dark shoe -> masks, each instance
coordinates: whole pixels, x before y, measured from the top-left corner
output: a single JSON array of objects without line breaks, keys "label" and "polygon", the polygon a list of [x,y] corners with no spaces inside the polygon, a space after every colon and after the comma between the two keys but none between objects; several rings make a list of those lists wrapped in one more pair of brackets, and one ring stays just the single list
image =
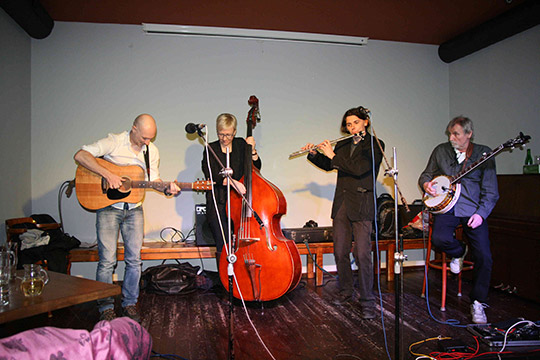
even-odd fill
[{"label": "dark shoe", "polygon": [[123,308],[123,316],[124,316],[128,317],[137,322],[140,323],[141,319],[140,320],[140,316],[135,305],[130,305]]},{"label": "dark shoe", "polygon": [[370,320],[376,318],[376,308],[372,306],[364,306],[366,307],[362,307],[362,313],[361,315],[362,319],[366,320]]},{"label": "dark shoe", "polygon": [[107,309],[102,312],[101,312],[99,321],[100,320],[101,322],[102,320],[111,321],[115,319],[117,317],[115,312],[114,309],[110,308],[112,309]]},{"label": "dark shoe", "polygon": [[332,304],[337,306],[344,305],[348,304],[352,302],[352,295],[341,294],[341,293],[337,295],[336,298],[332,299]]}]

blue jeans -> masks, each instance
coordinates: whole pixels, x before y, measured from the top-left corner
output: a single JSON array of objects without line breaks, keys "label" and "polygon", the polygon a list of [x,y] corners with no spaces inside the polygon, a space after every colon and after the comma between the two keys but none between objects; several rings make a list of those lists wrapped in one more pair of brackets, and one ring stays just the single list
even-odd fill
[{"label": "blue jeans", "polygon": [[[144,220],[142,206],[129,210],[120,210],[110,206],[96,211],[96,223],[98,246],[99,259],[96,276],[96,280],[107,283],[112,283],[112,277],[117,261],[117,244],[119,233],[122,234],[124,245],[124,252],[125,270],[122,288],[122,307],[124,307],[136,304],[139,296],[139,286],[142,262],[140,256],[144,234]],[[102,312],[107,309],[114,309],[114,299],[110,296],[109,298],[98,300],[99,311]]]},{"label": "blue jeans", "polygon": [[457,226],[462,224],[464,233],[469,240],[474,263],[473,270],[473,286],[469,296],[471,301],[487,302],[489,288],[493,261],[491,254],[487,220],[484,220],[482,224],[475,229],[470,228],[467,224],[469,217],[458,217],[454,216],[453,209],[447,213],[434,215],[433,220],[432,243],[435,248],[446,253],[450,257],[454,258],[463,256],[464,252],[464,245],[454,237],[454,232]]}]

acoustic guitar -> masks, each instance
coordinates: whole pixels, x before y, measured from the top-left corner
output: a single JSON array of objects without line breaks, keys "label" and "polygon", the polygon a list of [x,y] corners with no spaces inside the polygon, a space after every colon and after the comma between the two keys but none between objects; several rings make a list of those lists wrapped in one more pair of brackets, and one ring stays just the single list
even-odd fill
[{"label": "acoustic guitar", "polygon": [[[97,158],[98,163],[123,179],[123,185],[118,189],[111,189],[106,179],[82,166],[83,165],[79,165],[76,171],[75,186],[77,197],[81,205],[90,210],[96,210],[120,202],[137,203],[143,200],[145,192],[144,190],[148,188],[154,189],[162,192],[169,186],[170,182],[151,181],[145,181],[145,173],[142,167],[135,165],[120,166],[100,158]],[[211,181],[201,180],[194,182],[174,182],[180,189],[185,190],[205,191],[211,189]]]}]

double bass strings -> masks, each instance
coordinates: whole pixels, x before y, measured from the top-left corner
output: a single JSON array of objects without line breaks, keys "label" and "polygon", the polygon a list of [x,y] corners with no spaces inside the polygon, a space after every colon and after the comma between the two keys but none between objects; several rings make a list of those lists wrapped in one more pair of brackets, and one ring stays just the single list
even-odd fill
[{"label": "double bass strings", "polygon": [[[258,331],[250,316],[245,303],[244,298],[237,280],[235,273],[233,271],[233,279],[240,297],[244,311],[248,320],[256,335],[263,347],[272,359],[277,360],[276,359],[271,352],[263,340]],[[218,214],[219,213],[215,196],[213,174],[212,176],[212,171],[209,171],[210,179],[212,186],[212,195],[215,209]],[[220,228],[222,234],[222,238],[225,239],[224,230],[222,222],[220,216],[217,216]],[[224,240],[224,246],[227,256],[231,254],[228,244]],[[207,148],[207,164],[209,170],[210,168],[210,154]],[[208,144],[208,131],[205,135],[205,143]],[[219,273],[219,267],[218,270]]]}]

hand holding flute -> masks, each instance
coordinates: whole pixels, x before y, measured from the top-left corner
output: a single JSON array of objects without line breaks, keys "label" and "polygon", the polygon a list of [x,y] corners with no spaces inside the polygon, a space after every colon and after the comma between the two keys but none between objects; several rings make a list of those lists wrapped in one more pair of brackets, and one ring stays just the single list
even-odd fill
[{"label": "hand holding flute", "polygon": [[350,134],[337,139],[331,140],[326,140],[321,143],[317,145],[310,143],[306,144],[306,146],[302,147],[301,150],[294,152],[289,155],[289,159],[291,159],[304,154],[308,153],[315,154],[317,150],[319,150],[331,159],[335,154],[333,151],[332,145],[333,145],[340,141],[348,139],[352,137],[356,137],[354,138],[359,140],[355,141],[356,142],[363,140],[366,132],[362,132],[354,134]]},{"label": "hand holding flute", "polygon": [[323,142],[315,146],[314,144],[310,143],[306,144],[305,146],[301,148],[301,151],[307,151],[311,154],[315,154],[318,150],[331,159],[335,156],[331,142],[328,140],[324,140]]}]

